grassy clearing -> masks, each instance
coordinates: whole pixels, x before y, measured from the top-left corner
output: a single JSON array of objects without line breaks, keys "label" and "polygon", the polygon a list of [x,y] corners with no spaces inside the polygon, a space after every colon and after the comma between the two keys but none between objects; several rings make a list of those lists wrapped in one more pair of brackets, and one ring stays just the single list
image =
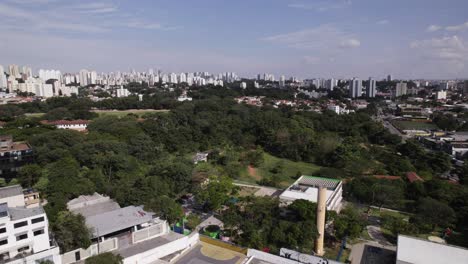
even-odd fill
[{"label": "grassy clearing", "polygon": [[394,126],[401,130],[428,130],[437,129],[437,127],[436,125],[432,123],[417,122],[409,121],[396,120],[392,121],[392,123]]},{"label": "grassy clearing", "polygon": [[133,114],[138,116],[141,117],[145,114],[150,113],[164,113],[169,111],[171,110],[165,110],[145,109],[133,109],[129,110],[92,110],[92,112],[98,113],[100,117],[107,116],[112,116],[123,117],[128,115],[129,114]]},{"label": "grassy clearing", "polygon": [[[250,173],[248,168],[243,169],[240,173],[239,181],[250,183],[256,183],[260,179],[266,179],[276,176],[280,183],[280,187],[286,187],[294,182],[298,173],[302,175],[314,175],[321,167],[311,163],[301,162],[297,162],[286,159],[276,157],[271,155],[267,153],[264,153],[264,162],[259,168],[255,168],[256,175],[253,175]],[[280,168],[276,170],[275,174],[275,168]]]},{"label": "grassy clearing", "polygon": [[28,117],[41,117],[46,113],[25,113],[25,116]]}]

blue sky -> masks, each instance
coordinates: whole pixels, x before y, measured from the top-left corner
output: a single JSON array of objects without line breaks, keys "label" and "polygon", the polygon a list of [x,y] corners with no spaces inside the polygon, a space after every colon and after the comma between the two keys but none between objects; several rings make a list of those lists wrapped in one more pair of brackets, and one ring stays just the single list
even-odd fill
[{"label": "blue sky", "polygon": [[381,78],[390,73],[399,78],[468,78],[468,1],[464,0],[183,0],[0,0],[0,64],[30,65],[36,71],[40,68],[61,70],[65,72],[74,72],[84,68],[101,71],[161,69],[166,72],[197,71],[208,71],[213,72],[234,71],[243,76],[253,76],[257,73],[267,72],[304,77],[374,77]]}]

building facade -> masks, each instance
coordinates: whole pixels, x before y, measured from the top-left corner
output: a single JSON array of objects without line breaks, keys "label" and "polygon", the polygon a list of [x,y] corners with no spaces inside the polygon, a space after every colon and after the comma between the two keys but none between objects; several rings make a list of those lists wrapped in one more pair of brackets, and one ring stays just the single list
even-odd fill
[{"label": "building facade", "polygon": [[20,142],[14,142],[12,136],[6,135],[0,135],[0,177],[8,180],[14,178],[21,166],[22,166],[33,161],[33,152],[31,147],[28,143]]},{"label": "building facade", "polygon": [[59,252],[59,248],[52,243],[49,236],[49,230],[47,216],[41,206],[30,208],[26,208],[25,199],[21,186],[16,185],[3,188],[0,188],[0,262],[9,264],[30,263],[38,263],[41,261],[49,260],[56,264],[61,264]]}]

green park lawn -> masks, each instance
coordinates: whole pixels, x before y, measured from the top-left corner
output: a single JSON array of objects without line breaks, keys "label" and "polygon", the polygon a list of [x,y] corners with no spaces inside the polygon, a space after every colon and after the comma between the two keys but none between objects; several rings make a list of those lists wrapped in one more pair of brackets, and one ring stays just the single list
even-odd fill
[{"label": "green park lawn", "polygon": [[[297,162],[290,160],[273,156],[267,153],[264,153],[264,161],[259,168],[255,168],[255,175],[250,174],[248,168],[244,168],[240,173],[239,181],[250,183],[256,183],[262,179],[269,178],[276,175],[280,182],[279,187],[287,187],[295,181],[298,174],[305,175],[314,175],[321,167],[312,163],[301,162]],[[276,167],[281,167],[280,172],[275,174],[273,169]]]},{"label": "green park lawn", "polygon": [[427,130],[437,129],[437,127],[435,124],[431,123],[418,122],[410,121],[394,120],[396,121],[392,121],[393,125],[399,129],[402,130],[412,130],[410,129],[419,130],[424,130],[429,129]]},{"label": "green park lawn", "polygon": [[167,112],[170,110],[165,110],[145,109],[134,109],[132,110],[92,110],[92,112],[98,113],[100,117],[106,116],[110,116],[123,117],[129,114],[134,114],[140,117],[148,113],[160,113]]}]

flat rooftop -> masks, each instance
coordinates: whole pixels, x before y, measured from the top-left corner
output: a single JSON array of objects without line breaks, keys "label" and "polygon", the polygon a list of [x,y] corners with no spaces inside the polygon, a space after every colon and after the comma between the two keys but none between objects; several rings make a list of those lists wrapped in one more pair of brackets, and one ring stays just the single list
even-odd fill
[{"label": "flat rooftop", "polygon": [[86,218],[86,223],[88,227],[92,228],[94,238],[110,234],[136,226],[151,221],[153,218],[154,213],[144,211],[142,207],[133,206],[129,206],[123,208],[87,217]]},{"label": "flat rooftop", "polygon": [[14,196],[23,195],[22,187],[19,185],[15,185],[11,186],[0,188],[0,199]]},{"label": "flat rooftop", "polygon": [[296,183],[296,184],[305,186],[310,187],[314,187],[318,188],[319,187],[323,187],[328,189],[333,190],[339,185],[341,181],[337,179],[326,178],[322,177],[308,176],[302,176]]},{"label": "flat rooftop", "polygon": [[166,244],[184,237],[183,235],[173,232],[169,232],[168,234],[141,242],[134,244],[131,245],[122,249],[117,250],[120,255],[124,258],[125,258],[139,254]]},{"label": "flat rooftop", "polygon": [[441,263],[456,264],[468,264],[468,249],[434,242],[427,240],[401,235],[398,236],[397,251],[397,262],[400,263],[417,264],[421,263],[428,264],[437,264]]},{"label": "flat rooftop", "polygon": [[7,209],[9,210],[8,211],[12,221],[18,220],[35,216],[45,214],[45,213],[42,207],[28,208],[15,207],[11,207]]},{"label": "flat rooftop", "polygon": [[74,209],[71,209],[72,212],[80,214],[84,216],[85,218],[101,214],[103,213],[112,211],[120,209],[120,205],[116,202],[112,200],[108,200],[108,201],[103,202],[87,206]]}]

